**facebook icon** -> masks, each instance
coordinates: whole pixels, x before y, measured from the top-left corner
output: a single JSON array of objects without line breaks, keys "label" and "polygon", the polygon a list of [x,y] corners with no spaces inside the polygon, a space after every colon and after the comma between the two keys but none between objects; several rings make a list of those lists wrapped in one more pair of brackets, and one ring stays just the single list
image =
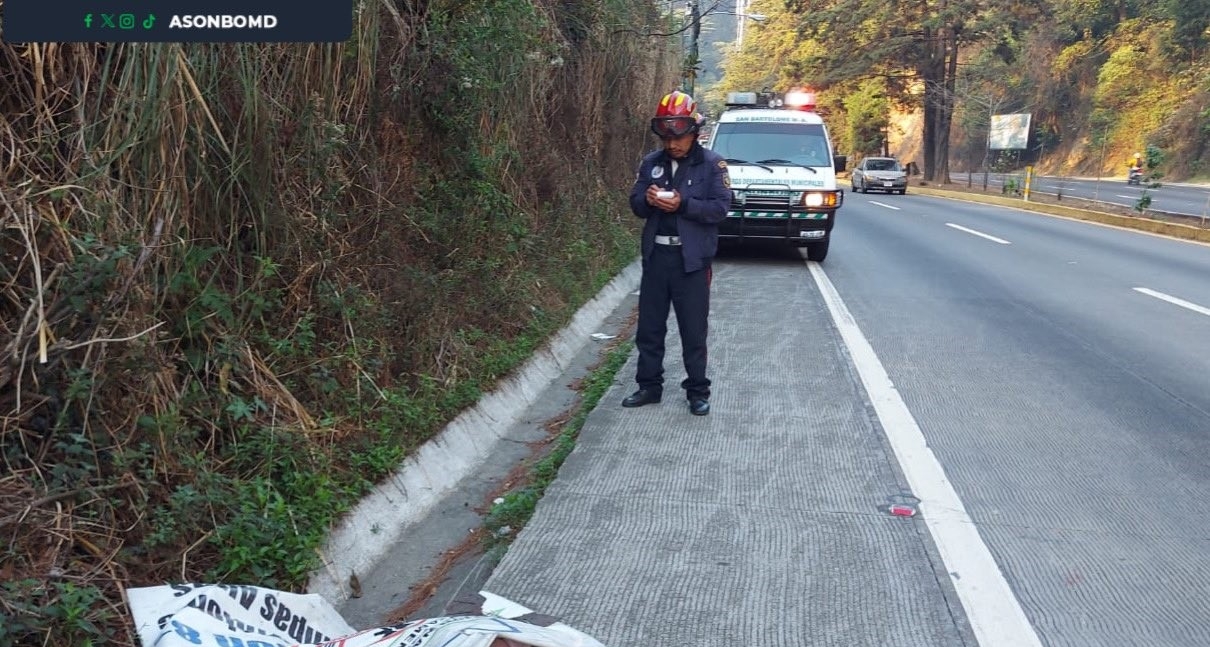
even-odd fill
[{"label": "facebook icon", "polygon": [[91,24],[93,20],[93,17],[91,13],[85,15],[84,21],[86,28],[91,28]]}]

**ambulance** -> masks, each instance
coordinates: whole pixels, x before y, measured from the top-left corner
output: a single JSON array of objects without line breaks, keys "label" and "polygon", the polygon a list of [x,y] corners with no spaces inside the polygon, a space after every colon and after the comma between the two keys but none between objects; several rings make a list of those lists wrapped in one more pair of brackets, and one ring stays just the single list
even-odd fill
[{"label": "ambulance", "polygon": [[826,126],[815,108],[815,97],[812,92],[796,90],[781,94],[766,92],[733,92],[728,94],[725,111],[719,116],[709,135],[709,147],[727,160],[733,196],[728,216],[719,228],[719,240],[739,242],[761,240],[774,241],[805,248],[809,260],[822,262],[827,255],[837,212],[843,202],[843,191],[838,187],[836,174],[846,169],[847,156],[836,155]]}]

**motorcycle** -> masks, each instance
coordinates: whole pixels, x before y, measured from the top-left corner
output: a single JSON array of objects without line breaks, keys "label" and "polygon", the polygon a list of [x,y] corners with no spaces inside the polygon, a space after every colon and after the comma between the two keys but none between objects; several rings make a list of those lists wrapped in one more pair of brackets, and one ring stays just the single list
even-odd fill
[{"label": "motorcycle", "polygon": [[1127,183],[1130,185],[1140,185],[1143,178],[1143,171],[1141,167],[1133,166],[1129,169]]}]

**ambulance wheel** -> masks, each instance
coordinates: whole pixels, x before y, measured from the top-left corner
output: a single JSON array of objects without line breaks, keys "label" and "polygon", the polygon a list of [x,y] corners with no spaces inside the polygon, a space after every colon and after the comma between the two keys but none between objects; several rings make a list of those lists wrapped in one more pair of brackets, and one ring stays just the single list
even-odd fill
[{"label": "ambulance wheel", "polygon": [[830,239],[817,242],[811,242],[806,245],[807,255],[808,260],[819,262],[823,262],[828,254]]}]

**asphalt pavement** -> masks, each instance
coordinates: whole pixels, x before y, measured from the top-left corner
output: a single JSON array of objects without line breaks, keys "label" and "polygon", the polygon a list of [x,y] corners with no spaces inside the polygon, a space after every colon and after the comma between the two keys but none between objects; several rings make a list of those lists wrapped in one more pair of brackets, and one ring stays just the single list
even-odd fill
[{"label": "asphalt pavement", "polygon": [[910,195],[906,196],[850,196],[845,205],[849,235],[838,239],[825,269],[916,420],[1044,645],[1210,645],[1210,599],[1204,594],[1210,571],[1203,557],[1210,548],[1210,290],[1210,246],[1112,227],[1010,209]]}]

